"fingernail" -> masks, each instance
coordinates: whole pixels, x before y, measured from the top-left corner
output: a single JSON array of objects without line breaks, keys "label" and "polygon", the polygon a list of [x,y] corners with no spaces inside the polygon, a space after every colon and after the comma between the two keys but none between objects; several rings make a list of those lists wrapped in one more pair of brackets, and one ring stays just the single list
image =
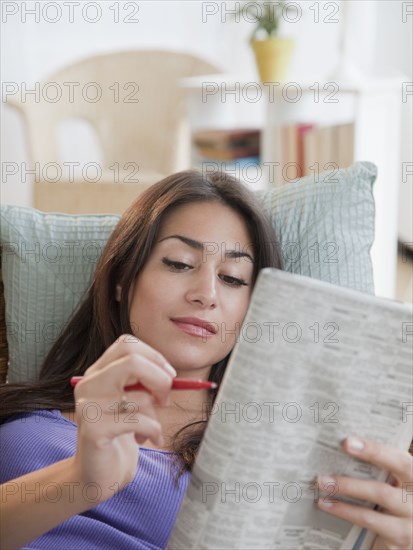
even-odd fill
[{"label": "fingernail", "polygon": [[364,448],[364,444],[361,439],[352,436],[347,438],[347,444],[350,449],[354,451],[359,451],[363,449]]},{"label": "fingernail", "polygon": [[322,508],[330,508],[334,505],[333,504],[331,501],[321,499],[318,501],[318,505]]},{"label": "fingernail", "polygon": [[174,377],[178,376],[177,375],[177,371],[168,363],[165,363],[165,367],[168,372]]},{"label": "fingernail", "polygon": [[332,484],[333,485],[337,485],[337,481],[333,478],[329,476],[325,476],[321,475],[317,477],[317,481],[319,486],[325,489],[327,488],[330,489]]}]

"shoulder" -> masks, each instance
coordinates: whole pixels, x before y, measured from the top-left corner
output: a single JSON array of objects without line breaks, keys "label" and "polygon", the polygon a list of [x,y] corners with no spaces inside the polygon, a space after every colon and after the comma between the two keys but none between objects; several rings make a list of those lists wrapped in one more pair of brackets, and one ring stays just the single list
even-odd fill
[{"label": "shoulder", "polygon": [[32,411],[25,413],[18,413],[11,416],[0,425],[0,429],[3,434],[10,432],[10,433],[14,433],[32,429],[35,426],[41,430],[48,430],[52,426],[59,426],[59,428],[68,427],[74,425],[65,419],[59,410],[55,409],[51,410],[43,409]]},{"label": "shoulder", "polygon": [[18,477],[31,471],[36,470],[73,455],[76,449],[76,426],[65,419],[58,410],[41,410],[32,412],[14,415],[0,425],[0,438],[2,450],[2,466],[0,474],[0,483]]}]

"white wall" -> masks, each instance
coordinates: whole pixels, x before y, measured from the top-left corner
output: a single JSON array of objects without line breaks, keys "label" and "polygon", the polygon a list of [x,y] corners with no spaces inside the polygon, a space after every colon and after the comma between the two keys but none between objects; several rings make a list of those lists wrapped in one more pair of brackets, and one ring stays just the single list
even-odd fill
[{"label": "white wall", "polygon": [[[158,48],[189,52],[199,55],[229,73],[248,79],[256,79],[255,63],[247,41],[253,26],[245,20],[233,21],[228,12],[237,2],[174,1],[116,2],[109,1],[91,2],[77,2],[60,2],[61,18],[55,23],[49,21],[57,18],[56,2],[39,2],[38,19],[29,14],[24,15],[26,10],[35,8],[36,2],[2,2],[2,47],[1,58],[3,83],[32,84],[64,65],[93,54],[116,50],[142,48]],[[345,6],[348,19],[347,31],[346,54],[351,66],[362,75],[406,74],[411,81],[411,24],[413,16],[402,22],[402,6],[407,3],[399,0],[345,0]],[[302,13],[295,23],[293,13],[283,22],[282,33],[296,37],[296,47],[289,78],[299,82],[310,81],[326,82],[334,72],[339,60],[340,34],[344,10],[341,2],[313,2],[302,0],[294,3]],[[2,104],[2,162],[27,162],[27,151],[24,141],[24,131],[19,115]],[[31,186],[29,181],[24,185],[18,176],[5,181],[2,177],[1,199],[5,203],[31,205]],[[96,3],[101,11],[101,19],[94,23],[86,21],[96,18],[97,11],[92,5]],[[407,160],[409,142],[405,138],[402,156]],[[115,19],[115,4],[119,11],[119,23]],[[129,15],[135,22],[127,23],[123,20]],[[71,23],[69,5],[74,9]],[[405,186],[405,191],[412,188],[411,182]],[[82,17],[85,4],[90,6]],[[318,21],[314,6],[319,8]],[[411,218],[411,211],[402,215]],[[256,111],[251,111],[251,116],[257,117]]]},{"label": "white wall", "polygon": [[[413,82],[413,46],[412,39],[413,15],[405,15],[403,23],[403,9],[413,11],[413,2],[389,2],[379,2],[378,19],[378,25],[376,43],[375,72],[384,74],[404,75],[407,82]],[[402,166],[399,190],[399,238],[402,242],[410,243],[410,248],[413,248],[413,218],[412,214],[413,196],[413,146],[412,123],[413,118],[412,97],[410,96],[407,102],[402,102],[402,141],[401,156]],[[392,4],[396,4],[396,8]]]}]

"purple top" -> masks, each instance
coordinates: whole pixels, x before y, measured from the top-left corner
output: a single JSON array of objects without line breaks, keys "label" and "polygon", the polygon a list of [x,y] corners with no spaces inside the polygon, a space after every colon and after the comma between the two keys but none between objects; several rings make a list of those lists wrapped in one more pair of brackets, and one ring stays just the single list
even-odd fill
[{"label": "purple top", "polygon": [[[183,474],[176,485],[176,469],[171,469],[174,455],[170,452],[140,447],[137,472],[132,482],[108,500],[83,513],[72,517],[33,541],[24,548],[77,550],[128,549],[156,549],[165,548],[173,527],[191,475],[188,471]],[[0,484],[69,457],[76,453],[77,427],[57,410],[42,410],[36,412],[14,415],[0,426],[1,461],[0,474]],[[46,497],[52,500],[58,498],[57,489],[51,486]],[[93,499],[96,493],[92,487],[88,498]]]}]

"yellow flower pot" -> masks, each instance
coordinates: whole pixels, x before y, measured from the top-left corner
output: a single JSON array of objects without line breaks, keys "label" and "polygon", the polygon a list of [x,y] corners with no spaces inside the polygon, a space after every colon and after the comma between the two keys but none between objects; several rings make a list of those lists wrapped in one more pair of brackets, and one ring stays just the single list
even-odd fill
[{"label": "yellow flower pot", "polygon": [[294,39],[288,38],[268,38],[264,40],[259,40],[253,39],[251,43],[255,56],[261,82],[285,82],[287,77],[292,52],[294,45]]}]

